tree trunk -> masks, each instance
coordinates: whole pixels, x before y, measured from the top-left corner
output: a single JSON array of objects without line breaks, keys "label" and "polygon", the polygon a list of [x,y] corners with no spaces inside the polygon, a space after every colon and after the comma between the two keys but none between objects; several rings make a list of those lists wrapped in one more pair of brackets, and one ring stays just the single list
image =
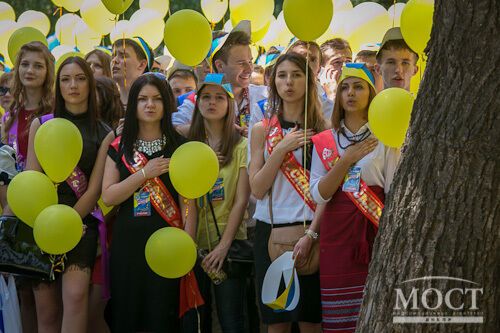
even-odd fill
[{"label": "tree trunk", "polygon": [[[387,200],[374,250],[357,332],[500,332],[500,109],[499,96],[500,59],[499,0],[436,0],[427,69],[413,110],[409,133],[399,168]],[[414,324],[394,322],[397,316],[455,316],[468,316],[483,316],[484,324],[465,323],[445,324],[428,323]],[[406,281],[430,276],[459,278],[477,283],[440,278]],[[446,302],[446,293],[451,290],[448,303],[455,307],[464,304],[463,310],[453,311]],[[462,288],[483,288],[476,292],[478,310],[474,306],[473,292]]]}]

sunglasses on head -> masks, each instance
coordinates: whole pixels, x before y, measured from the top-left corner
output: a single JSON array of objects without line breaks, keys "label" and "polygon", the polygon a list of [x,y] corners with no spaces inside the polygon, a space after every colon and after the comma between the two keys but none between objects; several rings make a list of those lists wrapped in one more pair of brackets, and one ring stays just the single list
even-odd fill
[{"label": "sunglasses on head", "polygon": [[3,96],[7,94],[10,90],[10,88],[8,87],[0,86],[0,96]]}]

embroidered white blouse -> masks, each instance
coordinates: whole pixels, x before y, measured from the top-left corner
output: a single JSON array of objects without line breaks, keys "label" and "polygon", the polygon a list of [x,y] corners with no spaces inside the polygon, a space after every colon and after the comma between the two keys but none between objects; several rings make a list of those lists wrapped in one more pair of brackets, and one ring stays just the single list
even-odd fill
[{"label": "embroidered white blouse", "polygon": [[[400,149],[388,147],[379,141],[377,147],[370,153],[357,162],[355,166],[361,166],[361,179],[369,186],[379,186],[383,188],[385,193],[389,191],[392,180],[400,158]],[[313,199],[319,204],[327,203],[332,198],[323,198],[319,192],[318,186],[321,178],[327,174],[327,172],[315,147],[312,160],[310,179],[310,189]],[[332,129],[335,139],[339,155],[342,156],[346,150],[341,147],[347,147],[351,142],[342,134]],[[342,120],[340,125],[348,136],[363,134],[369,127],[368,122],[360,128],[357,133],[353,133],[347,128]]]}]

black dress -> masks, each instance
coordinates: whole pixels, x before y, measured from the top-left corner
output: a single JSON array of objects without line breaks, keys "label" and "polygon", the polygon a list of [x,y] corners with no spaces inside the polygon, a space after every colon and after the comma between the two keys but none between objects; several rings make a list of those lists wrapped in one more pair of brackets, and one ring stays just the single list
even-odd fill
[{"label": "black dress", "polygon": [[[169,225],[156,211],[151,205],[151,216],[134,217],[133,210],[133,194],[120,205],[118,214],[113,229],[113,234],[110,251],[111,289],[111,299],[108,305],[110,327],[112,332],[179,332],[180,328],[178,315],[179,311],[180,279],[168,279],[161,277],[152,271],[145,260],[145,245],[150,236],[156,231]],[[131,175],[115,149],[111,146],[107,153],[115,162],[120,174],[120,182]],[[178,194],[172,186],[168,173],[159,176],[178,205]],[[150,156],[145,154],[148,160],[162,156],[169,158],[175,149],[168,147]]]},{"label": "black dress", "polygon": [[[70,121],[78,128],[82,136],[83,142],[83,149],[81,157],[77,165],[85,175],[88,182],[96,161],[99,149],[103,140],[112,129],[99,120],[96,127],[91,126],[89,112],[75,116],[66,110],[60,117]],[[72,265],[75,265],[80,268],[93,268],[95,261],[97,248],[98,230],[98,225],[99,221],[89,214],[82,221],[87,227],[85,234],[75,248],[66,254],[67,258],[65,262],[66,268]],[[57,189],[59,204],[64,204],[73,207],[78,200],[74,192],[66,182],[62,182]]]}]

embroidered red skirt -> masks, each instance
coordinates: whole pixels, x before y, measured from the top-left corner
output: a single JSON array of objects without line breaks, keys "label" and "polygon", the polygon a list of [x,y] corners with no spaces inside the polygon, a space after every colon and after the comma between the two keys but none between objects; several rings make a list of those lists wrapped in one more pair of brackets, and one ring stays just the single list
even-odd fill
[{"label": "embroidered red skirt", "polygon": [[[323,324],[323,331],[341,333],[355,331],[363,296],[363,292],[368,272],[368,266],[374,241],[377,231],[375,227],[363,214],[345,194],[340,188],[334,195],[328,204],[322,217],[320,240],[320,278]],[[373,186],[371,188],[380,199],[384,202],[384,192],[381,187]]]}]

